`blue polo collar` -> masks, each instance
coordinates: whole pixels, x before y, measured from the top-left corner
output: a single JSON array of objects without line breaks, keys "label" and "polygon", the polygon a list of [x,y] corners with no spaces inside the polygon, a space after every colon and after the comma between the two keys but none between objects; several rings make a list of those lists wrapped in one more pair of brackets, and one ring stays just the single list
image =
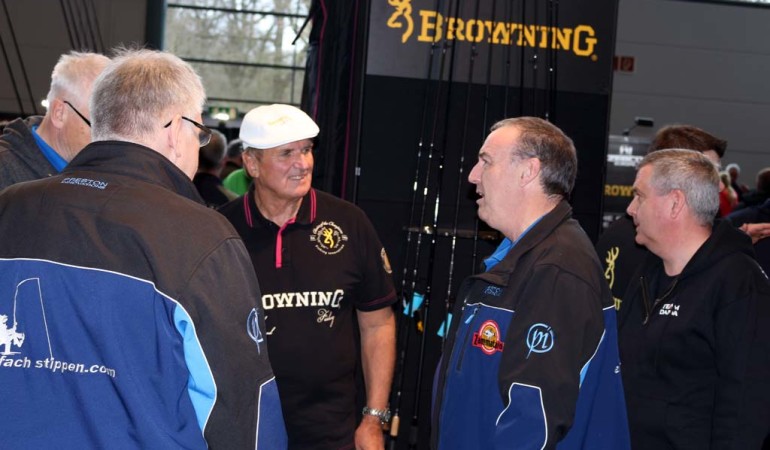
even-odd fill
[{"label": "blue polo collar", "polygon": [[67,165],[67,161],[63,158],[49,145],[42,139],[37,132],[38,125],[34,125],[32,128],[32,133],[38,146],[43,154],[49,162],[55,169],[57,172],[61,172],[66,165]]},{"label": "blue polo collar", "polygon": [[487,272],[504,259],[510,250],[545,216],[543,215],[536,220],[520,234],[516,241],[512,241],[506,237],[498,246],[492,255],[483,260],[486,267]]}]

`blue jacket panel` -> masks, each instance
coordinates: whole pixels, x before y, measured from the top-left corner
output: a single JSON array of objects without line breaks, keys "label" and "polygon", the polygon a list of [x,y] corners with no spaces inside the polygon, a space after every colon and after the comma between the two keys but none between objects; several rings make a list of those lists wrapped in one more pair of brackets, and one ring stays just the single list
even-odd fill
[{"label": "blue jacket panel", "polygon": [[581,372],[580,388],[573,426],[563,440],[556,445],[559,450],[568,449],[630,449],[629,432],[623,386],[619,376],[620,370],[616,310],[612,307],[606,307],[604,311],[604,334],[595,354]]},{"label": "blue jacket panel", "polygon": [[[0,385],[14,387],[3,391],[4,406],[10,413],[0,441],[9,448],[43,448],[48,446],[48,433],[53,430],[68,448],[115,448],[160,447],[207,448],[202,433],[216,397],[216,387],[196,336],[193,332],[187,345],[175,327],[174,316],[181,306],[156,290],[151,283],[108,272],[33,260],[0,260],[0,322],[7,316],[5,334],[11,329],[15,338],[8,351],[0,354]],[[138,381],[144,378],[156,379],[152,386]],[[158,405],[173,405],[174,415]],[[190,391],[195,391],[197,406],[191,400]],[[39,433],[42,426],[48,431]]]}]

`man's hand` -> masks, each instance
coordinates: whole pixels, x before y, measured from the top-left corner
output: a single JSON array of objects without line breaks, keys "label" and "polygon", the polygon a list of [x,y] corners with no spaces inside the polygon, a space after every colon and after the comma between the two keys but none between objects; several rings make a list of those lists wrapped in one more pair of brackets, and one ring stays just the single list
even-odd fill
[{"label": "man's hand", "polygon": [[748,223],[741,226],[740,229],[745,232],[750,236],[752,240],[752,244],[754,244],[758,241],[767,237],[770,236],[770,223]]},{"label": "man's hand", "polygon": [[384,437],[381,423],[379,419],[372,416],[364,415],[361,423],[355,433],[355,446],[356,450],[384,450]]}]

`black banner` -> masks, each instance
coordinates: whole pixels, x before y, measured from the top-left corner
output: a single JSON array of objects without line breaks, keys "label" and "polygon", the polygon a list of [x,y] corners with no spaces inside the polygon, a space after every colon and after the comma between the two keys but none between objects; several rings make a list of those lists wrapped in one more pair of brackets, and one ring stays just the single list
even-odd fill
[{"label": "black banner", "polygon": [[[610,70],[614,48],[614,27],[617,0],[593,0],[589,5],[583,2],[561,2],[557,4],[546,2],[480,1],[389,0],[372,2],[368,46],[367,75],[374,75],[425,79],[428,74],[428,54],[432,44],[450,44],[456,53],[454,81],[467,83],[469,76],[467,68],[473,49],[477,50],[474,72],[470,76],[477,82],[485,81],[491,56],[491,84],[499,85],[535,87],[544,83],[551,70],[557,69],[565,75],[559,77],[559,89],[585,93],[608,93],[612,74]],[[435,58],[430,73],[437,74],[439,61]],[[515,68],[526,61],[529,69],[521,72]],[[557,61],[547,61],[548,50]],[[447,79],[449,71],[443,71],[441,79]],[[459,13],[453,10],[459,4]]]}]

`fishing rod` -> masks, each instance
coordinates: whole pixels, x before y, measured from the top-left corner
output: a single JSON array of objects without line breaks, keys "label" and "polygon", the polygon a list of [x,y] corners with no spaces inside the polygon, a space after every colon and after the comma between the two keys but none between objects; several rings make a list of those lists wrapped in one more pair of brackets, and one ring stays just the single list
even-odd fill
[{"label": "fishing rod", "polygon": [[[522,43],[520,47],[519,86],[519,108],[518,115],[522,114],[524,110],[524,95],[525,91],[524,84],[525,84],[524,80],[526,61],[526,55],[525,48]],[[523,28],[525,24],[527,7],[526,9],[526,0],[521,0],[521,19],[520,40],[523,40]]]},{"label": "fishing rod", "polygon": [[[512,40],[512,36],[509,35],[510,41],[507,48],[504,73],[505,85],[503,99],[504,97],[503,108],[503,117],[508,118],[508,100],[510,88],[510,83],[511,73],[513,44]],[[509,23],[513,23],[513,1],[507,1],[505,6],[507,22]]]},{"label": "fishing rod", "polygon": [[[537,110],[538,90],[539,82],[538,78],[539,72],[538,73],[539,65],[539,50],[537,46],[533,46],[532,67],[532,78],[533,82],[532,99],[532,115],[537,117]],[[539,1],[535,0],[534,3],[533,19],[532,23],[533,25],[537,23],[539,8]]]},{"label": "fishing rod", "polygon": [[[451,105],[451,96],[453,85],[457,40],[453,39],[451,43],[451,52],[446,93],[447,104],[444,109],[443,137],[438,152],[438,159],[435,197],[431,232],[430,249],[426,271],[428,279],[423,300],[423,322],[427,328],[429,323],[430,303],[432,291],[432,279],[434,271],[434,265],[438,231],[438,223],[443,177],[444,164],[448,135],[447,131],[450,117]],[[415,449],[418,442],[418,427],[421,402],[421,390],[425,361],[425,350],[428,334],[424,331],[421,336],[420,346],[417,369],[416,385],[416,394],[414,398],[412,423],[410,429],[410,449]],[[435,143],[439,128],[438,117],[441,104],[441,89],[440,84],[435,106],[433,127],[428,160],[429,164],[427,171],[429,174],[435,148]],[[446,61],[447,43],[445,38],[442,53],[438,80],[442,80]],[[449,17],[458,17],[460,9],[460,0],[455,0],[454,16],[452,16],[450,5]],[[431,178],[427,177],[426,183]]]},{"label": "fishing rod", "polygon": [[[483,111],[481,136],[483,141],[488,131],[489,127],[488,123],[489,119],[489,103],[492,80],[493,47],[490,45],[487,66]],[[511,58],[513,44],[512,40],[509,44],[505,65],[505,83],[503,109],[503,118],[508,118],[508,98],[510,90]],[[480,219],[476,214],[474,222],[471,263],[471,273],[475,273],[479,270],[478,261],[478,248]],[[513,23],[513,11],[512,2],[506,2],[506,16],[509,23]],[[493,3],[493,17],[496,12],[496,0]],[[523,102],[523,93],[520,87],[520,102]],[[520,74],[522,78],[520,84],[523,84],[523,70]],[[522,10],[524,7],[524,0],[522,0]]]},{"label": "fishing rod", "polygon": [[[458,164],[458,177],[451,237],[450,250],[449,270],[447,280],[447,288],[445,296],[445,307],[444,318],[439,333],[442,340],[442,350],[448,333],[451,322],[452,296],[452,289],[455,261],[461,193],[462,192],[466,147],[466,143],[468,131],[468,120],[470,113],[471,94],[473,85],[473,76],[477,52],[477,45],[475,40],[473,40],[470,55],[464,117],[463,122],[463,128],[460,141],[461,145],[460,150],[460,158]],[[474,19],[478,21],[479,17],[480,4],[480,0],[476,0],[474,15]],[[492,19],[494,19],[495,11],[494,1],[492,12]]]},{"label": "fishing rod", "polygon": [[[547,89],[548,97],[547,108],[545,118],[552,122],[556,120],[557,79],[557,70],[558,56],[555,45],[551,44],[547,53],[548,71],[548,78]],[[550,30],[555,30],[558,25],[558,0],[548,0],[548,18]],[[554,40],[553,33],[551,39]]]},{"label": "fishing rod", "polygon": [[[389,448],[393,450],[399,435],[400,417],[400,409],[405,379],[404,374],[408,352],[411,328],[409,323],[414,313],[415,307],[416,282],[418,275],[418,269],[422,236],[420,226],[416,226],[416,249],[410,289],[407,290],[409,267],[409,258],[415,233],[412,228],[415,218],[420,180],[421,167],[423,163],[425,132],[426,134],[430,99],[431,83],[434,59],[439,45],[435,39],[430,46],[427,61],[425,90],[421,115],[420,135],[417,147],[416,157],[415,174],[412,186],[412,196],[409,219],[407,223],[406,249],[404,253],[402,269],[401,290],[402,302],[405,307],[404,311],[406,316],[399,321],[399,331],[400,347],[394,380],[395,394],[391,403],[394,407],[389,433],[390,439]],[[424,217],[424,206],[427,202],[427,184],[427,177],[423,193],[423,207],[421,211],[420,225]],[[441,0],[435,0],[435,11],[440,10]]]}]

